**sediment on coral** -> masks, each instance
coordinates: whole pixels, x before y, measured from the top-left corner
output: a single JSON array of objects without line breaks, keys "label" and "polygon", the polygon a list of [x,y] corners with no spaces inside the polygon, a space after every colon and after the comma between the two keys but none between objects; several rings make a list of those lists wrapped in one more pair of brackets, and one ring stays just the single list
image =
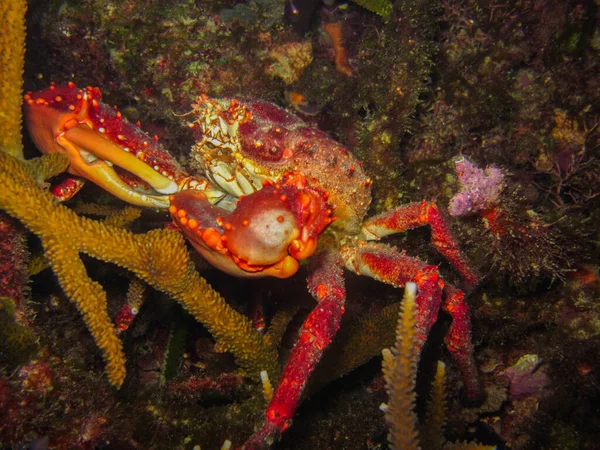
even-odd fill
[{"label": "sediment on coral", "polygon": [[56,203],[52,195],[42,190],[31,173],[32,166],[38,172],[55,172],[57,164],[64,166],[66,161],[58,155],[51,158],[43,157],[28,163],[21,162],[0,151],[0,180],[6,188],[0,200],[0,208],[18,219],[41,239],[46,255],[66,294],[76,305],[102,353],[106,363],[109,381],[119,388],[125,377],[125,356],[117,332],[108,315],[106,293],[100,285],[89,278],[79,254],[84,253],[97,259],[114,263],[129,270],[155,288],[170,295],[198,320],[206,325],[222,348],[233,353],[238,363],[246,375],[258,381],[262,370],[267,370],[275,380],[280,373],[275,350],[265,343],[262,336],[254,329],[248,319],[234,310],[198,275],[190,259],[183,237],[175,231],[156,230],[140,235],[79,216],[65,206]]}]

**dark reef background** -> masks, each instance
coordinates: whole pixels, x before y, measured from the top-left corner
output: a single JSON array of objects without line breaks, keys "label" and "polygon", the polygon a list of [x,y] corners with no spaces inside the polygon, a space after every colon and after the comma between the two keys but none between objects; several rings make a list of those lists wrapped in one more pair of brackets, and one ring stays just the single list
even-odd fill
[{"label": "dark reef background", "polygon": [[[500,167],[504,184],[491,212],[452,218],[452,228],[483,280],[467,297],[472,309],[476,355],[486,394],[480,405],[465,405],[458,371],[441,342],[450,319],[444,316],[432,333],[421,363],[418,381],[418,412],[423,415],[434,360],[447,362],[447,440],[466,440],[515,449],[600,449],[600,129],[600,5],[598,1],[552,0],[417,0],[336,2],[265,0],[209,0],[29,1],[25,90],[38,90],[54,83],[100,86],[105,103],[118,106],[125,116],[155,136],[185,165],[193,138],[182,117],[196,96],[261,98],[287,107],[349,147],[374,181],[371,214],[412,201],[435,199],[443,210],[461,188],[454,166],[461,154],[480,167]],[[35,340],[15,324],[8,298],[0,309],[0,448],[40,448],[115,449],[219,448],[226,438],[239,447],[250,434],[264,407],[255,385],[235,374],[236,367],[230,355],[218,352],[208,331],[166,296],[147,288],[145,304],[129,330],[122,335],[128,360],[128,379],[118,393],[105,380],[102,358],[78,313],[38,257],[42,250],[35,236],[28,240],[31,273],[26,308]],[[368,345],[373,333],[357,319],[371,314],[389,346],[394,336],[395,316],[384,317],[383,311],[402,297],[399,290],[347,274],[348,308],[338,337],[315,373],[314,387],[276,449],[387,449],[387,428],[379,406],[386,399],[379,355],[335,381],[330,379],[352,368],[335,358],[354,332]],[[294,343],[295,332],[314,304],[306,290],[305,269],[290,280],[237,280],[197,262],[201,272],[234,308],[250,316],[257,301],[261,301],[268,321],[281,309],[295,314],[280,346],[283,360]],[[107,290],[112,315],[124,304],[131,275],[110,264],[85,258],[88,273]],[[393,236],[388,242],[438,266],[446,279],[461,285],[456,272],[432,249],[428,228]],[[168,216],[146,210],[131,228],[139,232],[166,225]],[[70,205],[87,202],[123,206],[90,185]],[[36,149],[25,136],[27,157],[35,157]],[[22,365],[33,353],[38,365]]]}]

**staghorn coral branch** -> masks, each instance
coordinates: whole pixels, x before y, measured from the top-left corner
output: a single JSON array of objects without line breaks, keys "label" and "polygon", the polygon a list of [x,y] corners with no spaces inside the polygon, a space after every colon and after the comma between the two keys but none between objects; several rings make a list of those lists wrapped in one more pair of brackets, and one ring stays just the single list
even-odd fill
[{"label": "staghorn coral branch", "polygon": [[111,322],[107,309],[107,298],[102,286],[88,277],[85,266],[79,257],[76,245],[65,246],[61,240],[46,240],[44,246],[46,250],[45,255],[49,262],[67,296],[72,300],[83,317],[85,323],[97,344],[102,351],[106,366],[109,382],[117,387],[123,383],[126,374],[125,367],[125,356],[122,348],[122,344]]},{"label": "staghorn coral branch", "polygon": [[[382,367],[386,383],[385,387],[389,398],[388,405],[382,404],[380,408],[385,412],[385,419],[389,426],[388,441],[390,448],[394,450],[442,449],[476,449],[491,450],[497,447],[464,442],[447,443],[443,435],[445,420],[445,364],[438,362],[434,383],[432,388],[427,421],[420,434],[418,430],[418,418],[415,410],[416,400],[415,388],[420,354],[415,328],[415,320],[417,285],[411,282],[406,285],[396,330],[396,343],[392,349],[384,349]],[[419,434],[423,435],[421,440]]]},{"label": "staghorn coral branch", "polygon": [[293,319],[300,308],[296,304],[291,306],[287,306],[282,309],[277,311],[271,320],[267,331],[264,336],[264,340],[272,347],[275,348],[279,347],[289,324]]},{"label": "staghorn coral branch", "polygon": [[125,359],[117,332],[106,311],[106,295],[103,289],[89,278],[78,253],[84,253],[101,260],[111,262],[129,270],[157,289],[170,295],[199,321],[205,324],[223,349],[231,351],[246,375],[258,381],[262,370],[266,370],[276,378],[279,373],[276,350],[270,347],[253,327],[248,319],[234,310],[198,275],[190,259],[183,237],[174,231],[154,230],[144,234],[137,234],[80,216],[56,202],[53,196],[41,189],[32,173],[36,171],[39,176],[54,172],[64,161],[56,157],[44,157],[25,164],[0,150],[0,185],[4,186],[0,199],[0,208],[18,219],[42,240],[46,254],[63,288],[81,313],[97,344],[101,348],[107,367],[109,381],[119,388],[125,377]]},{"label": "staghorn coral branch", "polygon": [[66,171],[70,163],[69,157],[63,153],[54,153],[41,158],[37,158],[22,162],[25,173],[13,173],[12,175],[24,182],[28,180],[27,173],[39,184],[42,184],[48,179],[58,175]]},{"label": "staghorn coral branch", "polygon": [[383,371],[386,381],[386,390],[390,399],[385,412],[385,418],[390,428],[388,436],[388,441],[392,449],[413,450],[420,449],[417,427],[417,416],[415,411],[416,397],[415,389],[419,352],[415,329],[416,295],[416,284],[411,282],[406,284],[400,315],[396,330],[397,341],[391,352],[388,348],[383,350]]},{"label": "staghorn coral branch", "polygon": [[423,430],[421,440],[424,449],[440,449],[445,445],[446,441],[444,435],[444,428],[446,424],[446,403],[445,374],[445,364],[441,361],[437,362],[436,372],[431,389],[427,412],[427,418]]},{"label": "staghorn coral branch", "polygon": [[0,130],[0,148],[4,149],[13,155],[19,157],[23,157],[21,132],[22,122],[21,110],[22,106],[22,95],[26,32],[25,21],[25,13],[27,9],[27,2],[23,0],[3,0],[0,4],[0,66],[2,74],[0,78]]}]

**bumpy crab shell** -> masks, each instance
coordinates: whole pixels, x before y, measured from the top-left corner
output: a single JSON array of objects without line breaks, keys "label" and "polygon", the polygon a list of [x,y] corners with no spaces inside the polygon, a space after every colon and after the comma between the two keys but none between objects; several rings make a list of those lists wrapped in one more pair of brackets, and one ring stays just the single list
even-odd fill
[{"label": "bumpy crab shell", "polygon": [[250,194],[261,189],[265,180],[277,182],[285,173],[298,172],[303,173],[310,185],[329,193],[328,201],[334,209],[337,220],[330,226],[352,233],[358,233],[370,203],[370,190],[372,183],[354,158],[343,145],[335,141],[322,131],[311,127],[297,117],[267,102],[212,99],[203,96],[198,98],[193,111],[197,118],[190,126],[197,131],[198,142],[192,147],[192,156],[200,170],[224,191],[236,198]]}]

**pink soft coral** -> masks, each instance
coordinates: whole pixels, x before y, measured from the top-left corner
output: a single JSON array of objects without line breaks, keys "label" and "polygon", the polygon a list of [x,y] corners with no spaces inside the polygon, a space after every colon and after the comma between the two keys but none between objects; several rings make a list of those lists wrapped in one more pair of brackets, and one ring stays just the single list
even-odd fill
[{"label": "pink soft coral", "polygon": [[504,186],[503,182],[504,176],[501,170],[497,167],[492,165],[482,169],[471,163],[465,156],[456,161],[456,170],[461,186],[461,191],[450,200],[448,208],[450,215],[455,216],[461,216],[470,215],[491,209],[498,204],[499,198]]}]

